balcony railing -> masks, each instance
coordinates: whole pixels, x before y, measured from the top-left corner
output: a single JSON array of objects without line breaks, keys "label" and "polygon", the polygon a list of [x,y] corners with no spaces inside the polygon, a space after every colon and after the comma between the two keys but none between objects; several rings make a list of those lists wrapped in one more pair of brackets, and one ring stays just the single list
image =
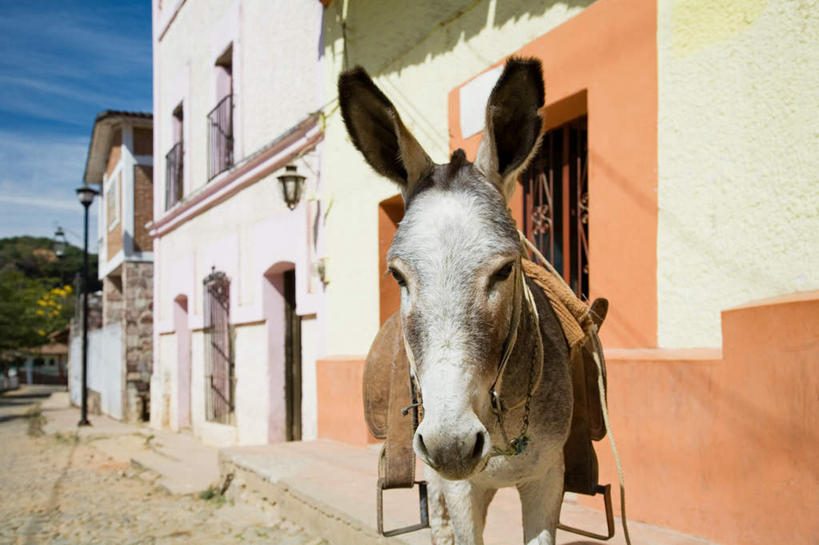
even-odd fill
[{"label": "balcony railing", "polygon": [[166,190],[165,209],[167,210],[182,199],[183,195],[183,143],[180,141],[174,145],[166,155]]},{"label": "balcony railing", "polygon": [[233,165],[233,105],[232,94],[224,97],[208,115],[209,137],[209,180]]}]

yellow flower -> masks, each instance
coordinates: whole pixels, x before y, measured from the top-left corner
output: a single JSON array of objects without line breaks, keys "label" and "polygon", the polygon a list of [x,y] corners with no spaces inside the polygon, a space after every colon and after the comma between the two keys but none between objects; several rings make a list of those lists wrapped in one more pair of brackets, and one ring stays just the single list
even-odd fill
[{"label": "yellow flower", "polygon": [[66,293],[66,294],[70,294],[73,291],[71,286],[69,285],[65,285],[64,288],[63,288]]},{"label": "yellow flower", "polygon": [[40,299],[42,300],[38,300],[37,303],[39,306],[43,306],[43,307],[47,305],[47,304],[44,300]]},{"label": "yellow flower", "polygon": [[46,334],[44,330],[38,330],[37,333],[41,336],[45,336]]},{"label": "yellow flower", "polygon": [[40,309],[39,309],[37,310],[36,311],[36,315],[40,316],[44,315],[44,311]]}]

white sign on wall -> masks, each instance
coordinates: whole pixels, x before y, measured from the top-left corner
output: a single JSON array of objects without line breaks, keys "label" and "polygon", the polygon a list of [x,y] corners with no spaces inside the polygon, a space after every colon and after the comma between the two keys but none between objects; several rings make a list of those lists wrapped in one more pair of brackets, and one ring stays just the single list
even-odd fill
[{"label": "white sign on wall", "polygon": [[459,89],[460,105],[460,125],[462,137],[467,138],[483,130],[485,122],[485,110],[488,99],[495,84],[503,71],[502,65],[482,74]]}]

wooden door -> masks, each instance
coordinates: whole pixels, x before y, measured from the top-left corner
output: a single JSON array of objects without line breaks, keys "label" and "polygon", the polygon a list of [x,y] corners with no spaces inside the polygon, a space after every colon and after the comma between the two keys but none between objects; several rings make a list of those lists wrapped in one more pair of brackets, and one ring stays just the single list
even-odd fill
[{"label": "wooden door", "polygon": [[285,386],[286,408],[286,440],[291,441],[301,440],[302,425],[301,402],[302,383],[301,356],[301,318],[296,312],[296,286],[295,269],[284,272],[285,310]]}]

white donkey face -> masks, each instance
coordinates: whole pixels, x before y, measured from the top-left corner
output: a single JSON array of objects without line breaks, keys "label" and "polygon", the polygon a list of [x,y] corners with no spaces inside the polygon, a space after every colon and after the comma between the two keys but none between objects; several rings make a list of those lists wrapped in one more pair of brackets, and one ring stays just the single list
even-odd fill
[{"label": "white donkey face", "polygon": [[[519,251],[517,233],[499,193],[476,173],[470,164],[457,174],[462,179],[449,185],[439,182],[414,198],[399,228],[388,256],[388,267],[400,285],[402,322],[408,345],[414,356],[424,410],[424,418],[416,433],[414,447],[420,458],[447,478],[455,479],[468,477],[489,453],[490,445],[487,429],[491,422],[489,389],[496,375],[504,343],[511,325]],[[457,189],[451,186],[469,182]]]},{"label": "white donkey face", "polygon": [[515,225],[507,211],[507,202],[514,191],[516,178],[537,150],[542,126],[538,110],[544,103],[542,72],[539,61],[510,59],[488,101],[485,129],[475,163],[468,163],[462,150],[455,151],[448,165],[435,165],[406,128],[396,110],[360,67],[339,77],[339,97],[342,114],[353,143],[377,172],[400,184],[407,209],[388,256],[388,266],[401,287],[401,311],[404,334],[416,362],[425,416],[415,435],[414,448],[420,458],[448,479],[465,479],[475,472],[489,453],[489,389],[498,368],[504,343],[512,320],[519,241]]}]

